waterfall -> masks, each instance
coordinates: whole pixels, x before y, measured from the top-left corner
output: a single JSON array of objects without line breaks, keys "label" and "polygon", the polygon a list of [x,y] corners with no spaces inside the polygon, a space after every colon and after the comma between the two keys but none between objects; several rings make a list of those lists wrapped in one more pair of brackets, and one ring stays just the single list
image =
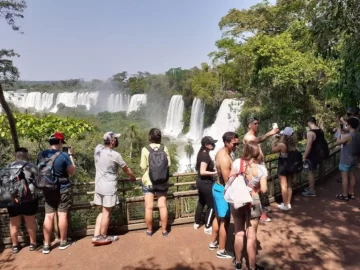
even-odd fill
[{"label": "waterfall", "polygon": [[129,106],[130,100],[130,96],[125,94],[113,94],[115,93],[109,95],[108,102],[107,110],[110,112],[116,112],[123,111],[127,111]]},{"label": "waterfall", "polygon": [[166,121],[166,125],[164,130],[164,134],[169,135],[173,137],[177,137],[182,131],[183,127],[183,123],[182,118],[183,120],[184,103],[183,99],[181,95],[173,95],[170,101]]},{"label": "waterfall", "polygon": [[127,112],[127,116],[130,112],[135,111],[137,111],[139,109],[141,105],[143,105],[147,103],[147,95],[145,94],[136,94],[131,97]]},{"label": "waterfall", "polygon": [[51,111],[52,112],[57,112],[59,104],[63,104],[67,107],[75,108],[78,106],[85,106],[88,111],[89,111],[94,107],[96,106],[98,98],[99,93],[97,92],[65,92],[57,94],[55,105]]},{"label": "waterfall", "polygon": [[190,126],[189,131],[186,135],[187,138],[194,141],[200,140],[203,132],[204,116],[205,111],[205,107],[203,103],[200,98],[195,98],[193,101],[192,105],[190,122]]},{"label": "waterfall", "polygon": [[26,109],[32,108],[36,111],[47,111],[53,106],[54,98],[54,94],[50,93],[43,92],[27,92],[29,93],[24,92],[6,91],[8,92],[4,92],[5,99],[9,102],[13,103],[17,108],[21,108]]}]

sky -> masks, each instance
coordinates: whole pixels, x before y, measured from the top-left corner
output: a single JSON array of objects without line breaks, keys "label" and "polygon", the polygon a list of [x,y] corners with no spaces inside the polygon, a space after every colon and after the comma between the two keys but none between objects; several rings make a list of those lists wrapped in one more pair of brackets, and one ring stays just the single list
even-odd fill
[{"label": "sky", "polygon": [[0,21],[0,27],[1,39],[0,48],[13,49],[22,56],[13,62],[20,69],[20,80],[63,80],[75,78],[81,78],[86,80],[97,79],[104,80],[119,72],[126,71],[132,74],[142,71],[158,74],[177,67],[188,68],[198,66],[203,62],[210,62],[208,54],[216,49],[215,43],[222,35],[218,25],[219,21],[232,8],[242,9],[247,8],[261,1],[259,0],[102,0],[27,0],[27,8],[25,12],[25,18],[19,21],[23,34],[11,30],[2,17]]}]

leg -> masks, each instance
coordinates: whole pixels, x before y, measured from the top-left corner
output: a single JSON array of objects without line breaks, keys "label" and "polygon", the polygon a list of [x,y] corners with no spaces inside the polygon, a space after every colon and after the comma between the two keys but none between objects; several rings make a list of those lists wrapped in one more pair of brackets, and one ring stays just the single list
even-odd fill
[{"label": "leg", "polygon": [[349,180],[349,172],[347,171],[343,171],[341,172],[342,180],[342,192],[345,197],[348,196],[348,192]]},{"label": "leg", "polygon": [[19,214],[18,216],[12,217],[10,217],[9,227],[10,229],[10,234],[13,246],[18,246],[18,232],[21,222],[21,217]]},{"label": "leg", "polygon": [[[97,217],[96,219],[96,223],[94,233],[94,237],[96,237],[100,235],[101,235],[100,232],[101,224],[102,216],[102,212],[101,212],[100,212]],[[100,210],[101,211],[101,206],[98,206],[98,207]]]},{"label": "leg", "polygon": [[227,230],[229,222],[229,219],[227,218],[222,218],[220,219],[219,234],[219,250],[225,250],[227,235]]},{"label": "leg", "polygon": [[256,244],[257,236],[256,238],[258,223],[258,219],[254,219],[250,220],[250,227],[249,225],[246,231],[247,243],[247,251],[249,259],[249,265],[250,269],[255,269],[256,259]]},{"label": "leg", "polygon": [[219,226],[220,218],[219,218],[216,216],[213,221],[212,226],[212,236],[211,240],[213,244],[214,243],[217,241],[219,234]]},{"label": "leg", "polygon": [[315,180],[314,176],[313,171],[309,170],[308,172],[309,188],[311,191],[315,191]]},{"label": "leg", "polygon": [[350,184],[348,188],[348,194],[352,195],[356,195],[354,194],[355,190],[356,180],[355,174],[355,170],[351,170],[349,173],[349,180]]},{"label": "leg", "polygon": [[294,179],[295,175],[288,175],[287,178],[287,205],[290,205],[291,203],[292,195],[293,191],[292,189],[292,185],[293,177]]},{"label": "leg", "polygon": [[53,224],[54,220],[55,212],[50,212],[52,213],[46,213],[45,216],[43,227],[44,241],[44,245],[50,246],[51,240],[51,235],[53,228]]},{"label": "leg", "polygon": [[288,185],[287,185],[288,183],[287,176],[283,175],[279,175],[280,182],[281,188],[282,199],[283,201],[284,206],[287,206],[288,204]]},{"label": "leg", "polygon": [[196,224],[200,224],[201,223],[202,215],[206,202],[204,194],[198,184],[198,202],[195,214],[195,222]]},{"label": "leg", "polygon": [[168,214],[167,206],[166,193],[159,193],[157,194],[158,198],[158,204],[160,215],[161,220],[162,232],[165,233],[167,232]]},{"label": "leg", "polygon": [[67,238],[68,222],[69,222],[68,217],[68,213],[70,210],[72,206],[72,192],[71,188],[61,192],[60,195],[60,201],[58,209],[59,224],[60,236],[60,249],[61,247],[61,242],[67,242]]},{"label": "leg", "polygon": [[211,184],[207,184],[204,187],[206,190],[205,196],[207,208],[206,216],[205,221],[205,226],[206,228],[210,228],[214,219],[215,215],[214,214],[214,201],[212,191],[212,186]]},{"label": "leg", "polygon": [[241,208],[236,210],[232,208],[232,212],[234,221],[235,232],[234,251],[236,263],[241,263],[242,259],[242,253],[244,244],[245,228],[246,219],[247,213],[247,209],[241,209]]},{"label": "leg", "polygon": [[110,221],[110,216],[112,209],[112,207],[102,207],[102,216],[101,221],[100,234],[103,236],[107,236],[107,233]]},{"label": "leg", "polygon": [[153,219],[153,214],[154,198],[154,194],[150,193],[146,193],[145,195],[144,193],[145,203],[145,219],[147,227],[147,232],[151,234],[152,233]]},{"label": "leg", "polygon": [[60,240],[62,242],[63,242],[67,241],[67,237],[68,223],[68,213],[66,212],[60,212],[60,211],[58,212],[59,222]]},{"label": "leg", "polygon": [[30,244],[36,244],[36,224],[35,215],[31,216],[25,216],[24,214],[24,218],[27,229],[27,231],[29,235],[30,240]]}]

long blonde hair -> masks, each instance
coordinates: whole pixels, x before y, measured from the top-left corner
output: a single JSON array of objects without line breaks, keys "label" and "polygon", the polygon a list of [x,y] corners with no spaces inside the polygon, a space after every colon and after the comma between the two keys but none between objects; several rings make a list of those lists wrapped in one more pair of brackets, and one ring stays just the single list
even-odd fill
[{"label": "long blonde hair", "polygon": [[283,135],[280,140],[280,142],[285,144],[288,152],[295,151],[297,148],[297,140],[294,134],[293,134],[290,136]]}]

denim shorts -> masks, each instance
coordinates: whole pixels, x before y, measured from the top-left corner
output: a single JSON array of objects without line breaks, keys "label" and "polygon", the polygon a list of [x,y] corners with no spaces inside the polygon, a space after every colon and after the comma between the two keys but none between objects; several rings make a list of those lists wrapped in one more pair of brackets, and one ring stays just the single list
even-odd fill
[{"label": "denim shorts", "polygon": [[347,164],[340,163],[339,166],[339,170],[342,172],[347,172],[354,171],[356,169],[356,165],[355,164],[349,165],[345,165]]},{"label": "denim shorts", "polygon": [[168,185],[160,187],[155,187],[151,185],[146,185],[148,186],[142,185],[142,191],[144,195],[149,194],[166,194],[168,190]]}]

